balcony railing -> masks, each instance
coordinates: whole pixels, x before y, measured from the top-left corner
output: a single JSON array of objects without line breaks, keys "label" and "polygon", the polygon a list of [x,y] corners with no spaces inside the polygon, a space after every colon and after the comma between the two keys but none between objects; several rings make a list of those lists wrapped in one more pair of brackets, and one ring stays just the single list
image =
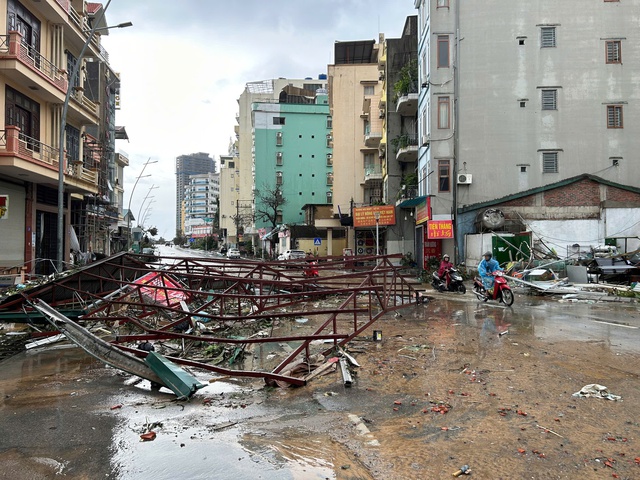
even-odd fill
[{"label": "balcony railing", "polygon": [[[59,150],[36,139],[21,133],[20,128],[9,126],[4,130],[0,130],[0,154],[4,153],[37,163],[41,163],[51,167],[53,171],[57,170],[59,163]],[[65,174],[72,177],[95,186],[98,181],[98,175],[97,171],[85,168],[83,164],[78,162],[70,163],[68,162],[65,169]]]},{"label": "balcony railing", "polygon": [[375,164],[373,165],[366,165],[365,168],[365,179],[364,177],[365,182],[373,180],[382,180],[382,166],[379,164]]},{"label": "balcony railing", "polygon": [[69,0],[56,0],[56,4],[57,2],[63,9],[66,13],[69,13],[70,5],[70,4]]},{"label": "balcony railing", "polygon": [[12,32],[8,35],[0,36],[0,57],[16,59],[41,76],[48,80],[62,92],[66,94],[68,83],[64,70],[60,69],[31,46],[22,42],[22,35],[18,32]]}]

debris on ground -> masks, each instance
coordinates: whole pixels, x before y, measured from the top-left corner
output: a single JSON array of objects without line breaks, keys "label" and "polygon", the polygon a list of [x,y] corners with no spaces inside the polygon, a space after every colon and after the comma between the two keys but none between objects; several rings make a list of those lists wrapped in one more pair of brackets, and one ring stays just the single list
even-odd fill
[{"label": "debris on ground", "polygon": [[615,401],[623,399],[622,397],[617,395],[611,394],[606,386],[601,385],[597,384],[590,384],[584,386],[580,391],[573,394],[574,397],[591,398],[601,398]]}]

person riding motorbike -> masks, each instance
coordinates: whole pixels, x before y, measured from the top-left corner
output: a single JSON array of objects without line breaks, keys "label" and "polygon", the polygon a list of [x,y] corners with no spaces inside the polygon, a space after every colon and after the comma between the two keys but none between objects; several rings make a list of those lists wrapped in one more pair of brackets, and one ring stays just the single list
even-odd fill
[{"label": "person riding motorbike", "polygon": [[491,252],[487,251],[484,255],[483,259],[480,263],[478,267],[478,272],[482,280],[483,285],[486,290],[490,293],[494,284],[494,280],[493,273],[497,271],[501,271],[503,270],[499,265],[498,261],[494,259]]},{"label": "person riding motorbike", "polygon": [[453,267],[453,263],[450,262],[450,258],[448,254],[445,254],[442,258],[438,271],[438,275],[440,279],[444,281],[447,289],[449,288],[449,284],[450,280],[449,276],[447,275],[447,271]]}]

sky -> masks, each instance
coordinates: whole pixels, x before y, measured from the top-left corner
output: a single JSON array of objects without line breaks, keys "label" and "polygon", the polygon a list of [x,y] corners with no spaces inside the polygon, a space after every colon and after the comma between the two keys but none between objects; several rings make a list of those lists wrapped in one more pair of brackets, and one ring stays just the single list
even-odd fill
[{"label": "sky", "polygon": [[[156,226],[160,236],[171,240],[175,234],[175,157],[184,154],[207,152],[218,161],[218,156],[227,154],[238,111],[237,101],[248,82],[277,78],[316,78],[327,71],[327,65],[333,62],[334,41],[377,40],[380,32],[387,38],[400,38],[407,15],[417,15],[413,0],[326,0],[319,2],[284,0],[246,0],[242,1],[202,0],[112,0],[106,12],[108,26],[132,21],[133,27],[111,30],[101,41],[108,52],[111,68],[121,74],[121,108],[116,115],[116,124],[126,128],[130,140],[116,140],[116,150],[125,152],[130,160],[124,175],[124,209],[128,207],[130,199],[133,216],[150,204],[146,227]],[[134,184],[148,159],[155,163],[148,164],[134,191]]]}]

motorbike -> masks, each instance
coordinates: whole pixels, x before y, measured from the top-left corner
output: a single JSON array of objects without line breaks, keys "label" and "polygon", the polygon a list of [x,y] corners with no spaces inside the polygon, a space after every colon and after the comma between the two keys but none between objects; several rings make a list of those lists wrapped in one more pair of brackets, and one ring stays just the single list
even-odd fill
[{"label": "motorbike", "polygon": [[307,277],[318,277],[319,273],[317,265],[317,261],[311,261],[313,262],[308,262],[307,266],[304,269],[304,276]]},{"label": "motorbike", "polygon": [[461,275],[456,268],[450,268],[444,272],[444,278],[439,278],[437,271],[432,274],[432,287],[436,290],[442,292],[448,291],[453,292],[466,293],[466,289]]},{"label": "motorbike", "polygon": [[473,292],[479,300],[487,301],[488,300],[496,300],[503,303],[508,306],[512,305],[514,301],[514,295],[502,271],[497,271],[493,273],[494,279],[494,284],[492,292],[487,291],[479,277],[474,278]]}]

